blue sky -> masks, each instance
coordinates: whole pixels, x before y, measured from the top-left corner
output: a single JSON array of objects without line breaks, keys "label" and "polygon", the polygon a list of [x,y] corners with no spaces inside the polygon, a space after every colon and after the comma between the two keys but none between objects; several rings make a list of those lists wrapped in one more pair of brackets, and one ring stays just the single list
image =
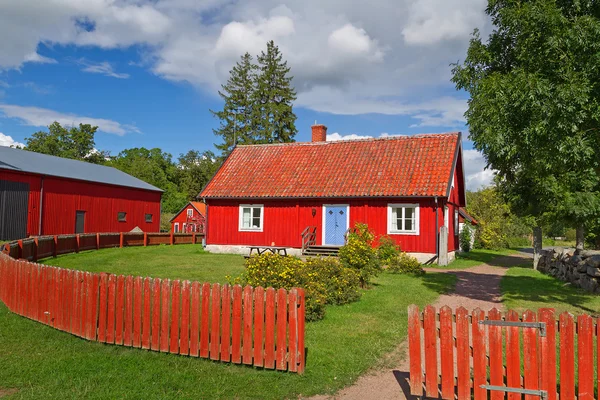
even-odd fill
[{"label": "blue sky", "polygon": [[[294,109],[297,115],[298,141],[310,141],[310,126],[316,121],[327,125],[330,140],[387,134],[409,134],[466,130],[463,115],[466,108],[466,95],[455,91],[450,81],[450,64],[463,58],[473,28],[488,29],[483,0],[378,0],[371,8],[359,1],[330,0],[326,3],[310,0],[302,3],[261,0],[243,2],[212,0],[197,1],[181,0],[50,0],[42,5],[32,1],[8,0],[0,3],[0,33],[6,40],[0,42],[0,144],[23,143],[25,138],[55,120],[66,124],[86,122],[100,126],[96,139],[97,148],[116,154],[123,149],[133,147],[159,147],[175,157],[191,149],[212,151],[218,138],[211,132],[219,123],[208,110],[223,107],[217,92],[233,64],[244,51],[257,55],[268,40],[274,39],[291,66],[298,97]],[[465,140],[465,162],[469,187],[475,188],[488,183],[491,176],[481,155]]]}]

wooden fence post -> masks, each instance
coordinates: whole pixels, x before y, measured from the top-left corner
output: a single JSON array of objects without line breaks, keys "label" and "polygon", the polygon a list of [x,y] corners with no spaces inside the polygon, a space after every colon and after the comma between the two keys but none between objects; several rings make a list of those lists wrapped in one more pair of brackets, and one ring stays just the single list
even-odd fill
[{"label": "wooden fence post", "polygon": [[100,234],[98,233],[96,233],[96,250],[99,250],[100,248]]},{"label": "wooden fence post", "polygon": [[196,234],[194,231],[192,234],[192,244],[196,244]]},{"label": "wooden fence post", "polygon": [[80,244],[80,235],[78,234],[76,234],[76,247],[75,252],[77,253],[79,252]]},{"label": "wooden fence post", "polygon": [[170,234],[170,245],[173,245],[174,243],[174,235],[172,231]]},{"label": "wooden fence post", "polygon": [[120,246],[118,247],[122,248],[123,246],[123,232],[120,232]]},{"label": "wooden fence post", "polygon": [[57,257],[58,239],[57,235],[54,235],[54,239],[53,244],[54,242],[53,253],[53,257],[55,258]]},{"label": "wooden fence post", "polygon": [[145,248],[147,245],[147,234],[148,233],[144,232],[143,245]]},{"label": "wooden fence post", "polygon": [[23,240],[19,240],[17,241],[18,245],[18,249],[17,258],[18,259],[22,258],[23,252]]},{"label": "wooden fence post", "polygon": [[38,258],[38,248],[39,242],[38,237],[35,237],[34,240],[33,258],[33,261],[36,262]]}]

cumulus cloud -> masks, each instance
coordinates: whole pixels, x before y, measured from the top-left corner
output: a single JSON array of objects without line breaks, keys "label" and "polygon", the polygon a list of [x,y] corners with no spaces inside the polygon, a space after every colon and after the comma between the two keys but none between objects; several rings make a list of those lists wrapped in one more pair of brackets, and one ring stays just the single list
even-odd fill
[{"label": "cumulus cloud", "polygon": [[105,76],[112,77],[120,79],[127,79],[130,75],[126,73],[119,73],[115,71],[113,65],[106,61],[98,63],[95,63],[82,58],[75,62],[83,67],[81,71],[91,73],[101,74]]},{"label": "cumulus cloud", "polygon": [[490,186],[495,175],[494,171],[490,169],[486,169],[487,163],[483,155],[478,150],[463,150],[464,165],[465,171],[465,177],[467,189],[474,191],[484,187]]},{"label": "cumulus cloud", "polygon": [[80,116],[73,114],[58,112],[50,109],[4,104],[0,104],[0,111],[5,117],[19,120],[25,125],[30,126],[43,127],[51,124],[56,121],[65,126],[75,125],[80,123],[98,126],[99,131],[115,134],[121,136],[131,132],[140,132],[138,128],[133,125],[122,124],[113,120]]},{"label": "cumulus cloud", "polygon": [[8,147],[15,146],[23,147],[26,146],[22,143],[15,141],[11,136],[3,134],[4,133],[0,132],[0,146],[4,146]]},{"label": "cumulus cloud", "polygon": [[326,140],[329,141],[354,140],[363,139],[373,138],[371,137],[373,136],[352,134],[342,135],[336,132],[335,133],[327,134],[326,136]]}]

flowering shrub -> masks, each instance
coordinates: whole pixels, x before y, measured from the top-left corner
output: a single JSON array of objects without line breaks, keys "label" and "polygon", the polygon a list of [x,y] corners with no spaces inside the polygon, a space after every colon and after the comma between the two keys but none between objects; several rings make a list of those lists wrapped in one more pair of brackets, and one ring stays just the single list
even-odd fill
[{"label": "flowering shrub", "polygon": [[335,304],[337,305],[344,304],[358,300],[361,294],[359,290],[360,279],[358,274],[355,270],[345,267],[335,258],[330,257],[322,258],[309,258],[305,263],[305,269],[325,285],[327,294],[327,304]]},{"label": "flowering shrub", "polygon": [[407,273],[420,274],[424,273],[420,263],[415,257],[411,256],[404,252],[401,252],[398,256],[391,260],[390,264],[388,266],[387,271],[394,273]]},{"label": "flowering shrub", "polygon": [[389,266],[393,259],[399,255],[401,251],[400,246],[396,244],[394,240],[388,235],[384,235],[379,238],[379,244],[377,248],[377,256],[381,264],[384,265]]},{"label": "flowering shrub", "polygon": [[368,285],[371,278],[380,272],[381,268],[376,252],[373,246],[374,235],[368,228],[366,224],[356,224],[354,230],[348,234],[347,241],[345,245],[340,248],[339,253],[339,259],[343,266],[353,269],[358,273],[361,286],[364,287]]}]

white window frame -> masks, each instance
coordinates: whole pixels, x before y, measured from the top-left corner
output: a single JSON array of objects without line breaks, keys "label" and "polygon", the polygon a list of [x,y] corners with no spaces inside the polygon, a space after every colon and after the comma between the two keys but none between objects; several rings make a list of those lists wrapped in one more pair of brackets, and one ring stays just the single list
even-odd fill
[{"label": "white window frame", "polygon": [[[388,210],[387,227],[387,233],[391,235],[420,235],[420,209],[419,204],[399,203],[395,203],[393,204],[388,204],[387,208]],[[392,230],[393,210],[396,208],[403,208],[401,209],[410,208],[415,208],[415,229],[410,231],[402,230]]]},{"label": "white window frame", "polygon": [[350,208],[349,204],[323,204],[322,209],[322,245],[327,245],[326,240],[326,208],[329,207],[344,207],[346,211],[346,225],[347,229],[350,229]]},{"label": "white window frame", "polygon": [[174,233],[179,233],[179,223],[174,223]]},{"label": "white window frame", "polygon": [[[239,213],[238,230],[246,232],[263,232],[264,222],[264,204],[239,204]],[[251,228],[243,228],[243,208],[249,208],[253,209],[256,208],[260,208],[260,226],[257,228],[249,227]],[[251,210],[251,220],[253,213]]]},{"label": "white window frame", "polygon": [[189,208],[188,210],[187,208],[187,217],[193,217],[193,208]]},{"label": "white window frame", "polygon": [[444,225],[448,230],[449,228],[449,210],[448,206],[444,206]]},{"label": "white window frame", "polygon": [[459,223],[459,211],[457,207],[454,207],[454,225],[454,234],[455,236],[459,235],[460,228]]}]

